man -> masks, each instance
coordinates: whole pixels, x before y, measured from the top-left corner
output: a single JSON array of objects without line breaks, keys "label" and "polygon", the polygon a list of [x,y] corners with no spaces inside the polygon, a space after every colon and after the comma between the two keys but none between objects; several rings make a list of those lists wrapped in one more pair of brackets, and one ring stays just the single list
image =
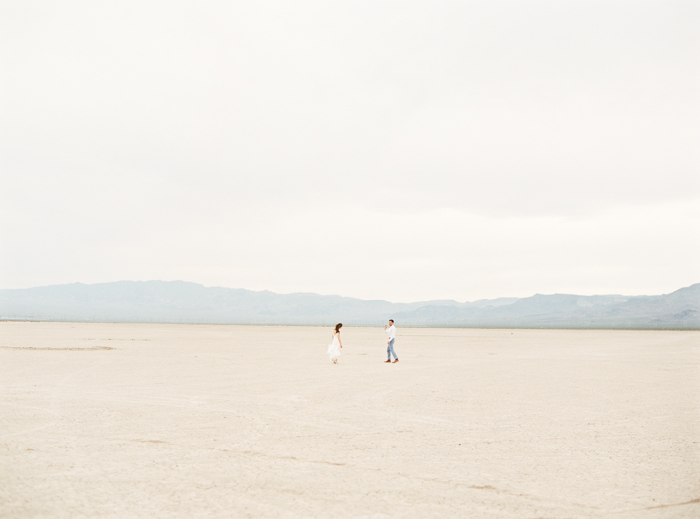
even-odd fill
[{"label": "man", "polygon": [[396,363],[399,360],[393,348],[395,339],[395,335],[396,331],[394,324],[394,320],[390,318],[389,322],[389,326],[385,325],[384,330],[387,334],[389,338],[387,345],[388,345],[387,350],[388,360],[384,363],[391,363],[391,355],[393,354],[395,360],[392,362]]}]

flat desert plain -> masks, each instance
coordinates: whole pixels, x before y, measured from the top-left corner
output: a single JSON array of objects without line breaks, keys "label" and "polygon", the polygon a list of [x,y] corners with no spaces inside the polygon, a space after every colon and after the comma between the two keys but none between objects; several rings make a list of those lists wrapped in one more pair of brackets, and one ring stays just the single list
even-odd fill
[{"label": "flat desert plain", "polygon": [[387,365],[383,328],[344,328],[341,363],[332,366],[325,353],[332,329],[317,327],[45,323],[1,322],[0,333],[0,518],[151,517],[580,518],[700,518],[700,332],[559,330],[410,329],[398,327],[396,349],[401,362]]}]

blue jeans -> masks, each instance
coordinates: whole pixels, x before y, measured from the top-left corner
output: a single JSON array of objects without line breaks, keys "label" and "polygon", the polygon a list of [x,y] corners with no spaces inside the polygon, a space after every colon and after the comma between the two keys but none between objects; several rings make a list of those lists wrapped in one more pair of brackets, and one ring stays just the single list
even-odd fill
[{"label": "blue jeans", "polygon": [[387,350],[388,360],[391,360],[391,356],[393,353],[394,358],[397,359],[398,358],[393,348],[395,339],[391,339],[391,340],[388,344]]}]

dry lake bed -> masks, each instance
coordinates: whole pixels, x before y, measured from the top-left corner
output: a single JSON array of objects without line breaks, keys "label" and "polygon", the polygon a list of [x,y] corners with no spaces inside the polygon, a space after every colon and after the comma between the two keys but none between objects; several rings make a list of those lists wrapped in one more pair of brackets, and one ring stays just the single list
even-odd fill
[{"label": "dry lake bed", "polygon": [[387,365],[383,328],[344,328],[341,363],[332,366],[326,355],[331,328],[295,327],[0,322],[0,518],[146,517],[500,518],[700,518],[700,331],[653,331],[428,329],[398,327],[396,349],[400,363]]}]

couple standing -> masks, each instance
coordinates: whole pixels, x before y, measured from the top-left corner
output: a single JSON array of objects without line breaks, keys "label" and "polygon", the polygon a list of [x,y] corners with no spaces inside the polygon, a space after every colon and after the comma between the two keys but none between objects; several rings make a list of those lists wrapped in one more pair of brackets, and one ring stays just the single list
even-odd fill
[{"label": "couple standing", "polygon": [[[331,361],[335,364],[337,364],[340,354],[340,350],[342,347],[342,343],[340,340],[340,330],[343,326],[342,323],[338,323],[335,327],[332,336],[332,341],[328,348],[328,353]],[[384,330],[387,334],[389,339],[387,343],[387,351],[388,359],[386,363],[391,363],[391,356],[393,353],[394,359],[394,363],[398,362],[398,358],[393,348],[395,340],[395,336],[396,330],[393,319],[389,319],[389,326],[385,325]]]}]

